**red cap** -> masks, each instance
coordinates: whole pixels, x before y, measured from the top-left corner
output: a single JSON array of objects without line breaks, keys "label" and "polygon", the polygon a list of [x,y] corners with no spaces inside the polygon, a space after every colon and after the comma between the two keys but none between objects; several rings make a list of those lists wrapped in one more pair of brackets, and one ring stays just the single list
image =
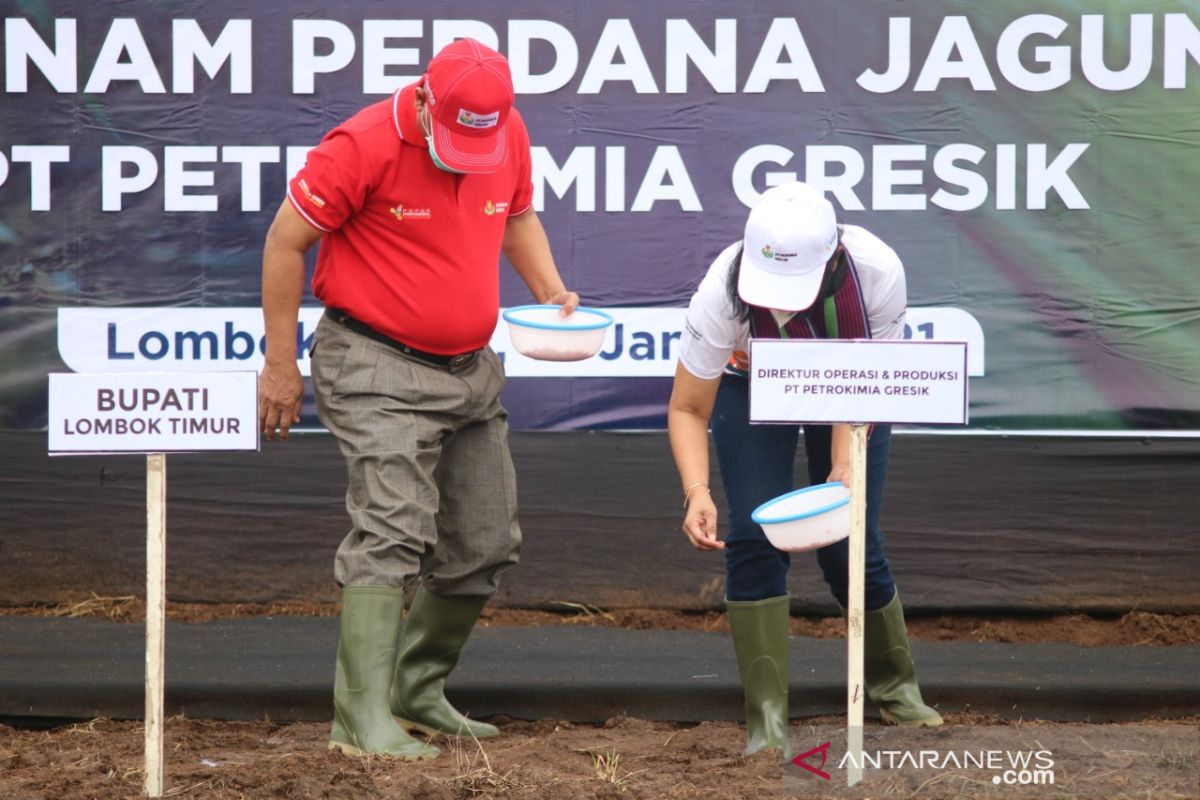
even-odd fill
[{"label": "red cap", "polygon": [[502,55],[473,39],[467,38],[454,41],[443,48],[429,63],[423,85],[430,112],[433,141],[439,159],[450,168],[467,173],[494,173],[505,163],[507,155],[505,124],[513,103],[514,91],[508,63]]}]

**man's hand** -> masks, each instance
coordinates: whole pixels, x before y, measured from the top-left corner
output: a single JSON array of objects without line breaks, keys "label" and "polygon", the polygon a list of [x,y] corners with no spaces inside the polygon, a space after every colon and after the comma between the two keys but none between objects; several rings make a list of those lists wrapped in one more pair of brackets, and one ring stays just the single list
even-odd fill
[{"label": "man's hand", "polygon": [[277,428],[280,440],[286,440],[291,426],[299,421],[304,388],[303,380],[298,367],[294,361],[286,364],[265,364],[259,378],[259,425],[268,440],[274,440]]},{"label": "man's hand", "polygon": [[569,316],[578,307],[580,300],[578,294],[564,289],[556,293],[547,300],[545,304],[552,305],[559,305],[560,309],[559,313],[561,317]]},{"label": "man's hand", "polygon": [[526,212],[507,219],[502,250],[514,269],[525,283],[536,302],[560,306],[560,316],[564,317],[572,313],[579,304],[579,298],[577,294],[566,289],[552,257],[547,237],[536,212],[530,207]]},{"label": "man's hand", "polygon": [[690,496],[687,507],[682,529],[696,549],[703,551],[711,551],[724,549],[725,543],[717,539],[717,509],[707,488],[697,488]]},{"label": "man's hand", "polygon": [[262,296],[266,338],[265,361],[259,380],[259,427],[268,440],[274,439],[277,428],[280,440],[287,439],[290,427],[299,420],[304,384],[297,365],[297,318],[303,291],[305,272],[304,256],[308,249],[321,238],[322,231],[309,224],[286,199],[281,204],[264,242]]}]

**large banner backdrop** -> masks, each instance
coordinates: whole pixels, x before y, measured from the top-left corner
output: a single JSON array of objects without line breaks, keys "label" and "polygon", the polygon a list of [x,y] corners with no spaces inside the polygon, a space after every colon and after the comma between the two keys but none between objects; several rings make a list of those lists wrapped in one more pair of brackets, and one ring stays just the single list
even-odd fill
[{"label": "large banner backdrop", "polygon": [[[455,37],[473,36],[507,54],[533,143],[536,200],[562,273],[586,304],[613,310],[619,322],[600,357],[575,366],[531,362],[509,351],[502,322],[493,344],[504,354],[510,378],[505,397],[515,428],[642,428],[663,426],[683,308],[714,255],[739,236],[747,209],[768,185],[798,177],[826,189],[844,221],[865,226],[889,241],[907,265],[911,337],[969,341],[972,429],[1200,432],[1200,123],[1200,3],[1175,1],[1136,5],[1109,0],[1025,4],[859,0],[588,2],[581,0],[248,3],[226,0],[11,2],[4,4],[0,73],[0,428],[35,429],[46,425],[47,372],[254,369],[260,364],[259,263],[262,240],[290,176],[327,129],[417,77],[433,52]],[[521,281],[502,264],[504,305],[531,302]],[[309,296],[300,335],[307,339],[320,312]]]}]

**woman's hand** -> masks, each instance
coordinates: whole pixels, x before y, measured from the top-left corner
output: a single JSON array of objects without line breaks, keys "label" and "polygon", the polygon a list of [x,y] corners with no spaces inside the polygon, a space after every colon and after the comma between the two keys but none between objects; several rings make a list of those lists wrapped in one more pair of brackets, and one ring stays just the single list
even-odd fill
[{"label": "woman's hand", "polygon": [[694,547],[702,551],[722,550],[725,545],[717,539],[717,511],[709,489],[709,466],[708,423],[721,378],[702,379],[691,374],[680,361],[677,365],[671,398],[668,407],[668,431],[673,456],[682,482],[685,515],[682,528]]},{"label": "woman's hand", "polygon": [[840,482],[848,488],[851,486],[851,463],[847,461],[843,463],[835,463],[826,480],[827,483],[835,483]]},{"label": "woman's hand", "polygon": [[831,440],[831,470],[826,480],[829,483],[839,482],[849,488],[851,479],[851,426],[844,424],[835,424],[832,429]]},{"label": "woman's hand", "polygon": [[725,544],[717,539],[717,510],[707,487],[699,486],[692,491],[688,499],[682,529],[696,549],[704,551],[724,550]]}]

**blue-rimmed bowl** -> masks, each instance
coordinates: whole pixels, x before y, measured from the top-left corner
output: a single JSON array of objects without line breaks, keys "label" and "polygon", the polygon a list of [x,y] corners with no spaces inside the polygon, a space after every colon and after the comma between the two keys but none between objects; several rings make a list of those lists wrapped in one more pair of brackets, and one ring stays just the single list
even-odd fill
[{"label": "blue-rimmed bowl", "polygon": [[849,489],[839,482],[815,485],[779,496],[759,506],[752,514],[752,520],[761,526],[772,545],[778,549],[791,552],[808,551],[832,544],[848,536],[850,520]]},{"label": "blue-rimmed bowl", "polygon": [[602,347],[607,329],[613,324],[612,316],[596,309],[579,307],[566,317],[559,316],[560,307],[556,305],[527,305],[510,308],[503,312],[503,317],[509,326],[510,340],[514,348],[521,354],[534,359],[563,362],[584,360],[597,354]]}]

